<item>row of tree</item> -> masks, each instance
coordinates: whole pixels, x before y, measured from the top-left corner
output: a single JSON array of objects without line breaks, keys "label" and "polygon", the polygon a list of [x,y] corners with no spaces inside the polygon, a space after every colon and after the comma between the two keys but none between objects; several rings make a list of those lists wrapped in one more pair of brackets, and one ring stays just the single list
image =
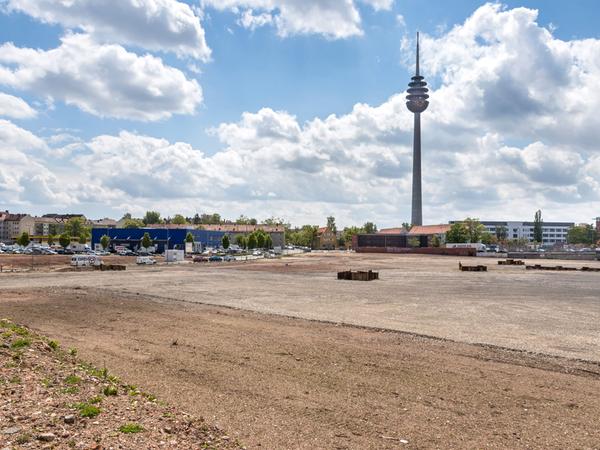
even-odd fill
[{"label": "row of tree", "polygon": [[[216,213],[210,214],[200,214],[196,213],[193,217],[187,217],[181,214],[176,214],[172,217],[162,218],[160,212],[156,211],[147,211],[142,218],[134,218],[130,213],[126,213],[122,218],[124,222],[124,228],[139,228],[153,224],[169,224],[186,225],[186,224],[198,226],[205,225],[214,225],[230,223],[241,225],[258,225],[257,219],[248,217],[242,215],[234,221],[226,220],[222,218],[220,214]],[[286,225],[285,220],[275,217],[271,217],[263,222],[268,225]]]}]

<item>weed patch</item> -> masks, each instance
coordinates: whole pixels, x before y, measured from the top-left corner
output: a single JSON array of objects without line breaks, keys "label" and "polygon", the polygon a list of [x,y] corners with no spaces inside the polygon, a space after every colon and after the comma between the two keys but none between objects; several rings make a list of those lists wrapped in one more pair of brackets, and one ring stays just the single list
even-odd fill
[{"label": "weed patch", "polygon": [[98,407],[88,403],[79,403],[75,405],[75,407],[79,412],[81,416],[81,417],[88,418],[92,418],[97,416],[101,411]]},{"label": "weed patch", "polygon": [[119,431],[126,434],[137,433],[141,432],[144,430],[142,426],[138,424],[132,423],[128,423],[130,424],[121,425],[123,426],[119,427]]},{"label": "weed patch", "polygon": [[31,340],[26,338],[20,338],[16,340],[11,344],[11,348],[16,349],[18,349],[28,347],[31,345]]}]

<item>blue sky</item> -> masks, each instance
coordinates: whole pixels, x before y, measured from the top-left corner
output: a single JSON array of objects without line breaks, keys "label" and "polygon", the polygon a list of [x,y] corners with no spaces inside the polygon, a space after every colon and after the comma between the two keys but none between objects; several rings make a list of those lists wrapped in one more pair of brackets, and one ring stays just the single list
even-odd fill
[{"label": "blue sky", "polygon": [[[5,13],[0,15],[0,66],[10,71],[20,66],[24,72],[37,70],[28,62],[23,49],[40,49],[49,52],[61,47],[61,38],[68,35],[91,36],[76,46],[93,46],[98,51],[113,45],[138,58],[151,54],[169,71],[171,67],[181,73],[186,86],[178,98],[155,105],[132,87],[106,81],[104,89],[115,90],[115,106],[108,99],[74,99],[69,89],[82,89],[70,76],[62,81],[62,74],[28,82],[0,77],[0,92],[23,100],[37,112],[27,117],[6,114],[12,137],[16,133],[29,133],[42,141],[16,146],[44,172],[45,191],[42,202],[27,194],[25,186],[32,186],[13,175],[11,183],[0,181],[0,205],[41,213],[51,210],[82,210],[91,215],[119,215],[151,208],[165,208],[164,214],[221,211],[225,215],[283,216],[294,222],[319,221],[324,214],[335,214],[349,224],[378,220],[382,225],[394,225],[409,218],[410,118],[406,111],[393,109],[399,125],[385,112],[399,102],[412,72],[412,52],[416,30],[424,34],[424,72],[432,90],[430,160],[454,173],[461,168],[461,158],[481,158],[473,149],[482,142],[493,142],[503,176],[497,175],[497,189],[486,185],[486,176],[464,187],[460,181],[425,173],[425,182],[431,182],[424,195],[426,222],[442,222],[468,214],[488,219],[528,219],[536,207],[545,207],[553,219],[586,220],[600,211],[592,194],[596,188],[595,153],[587,141],[568,146],[567,136],[558,136],[542,124],[558,114],[540,100],[537,117],[530,118],[541,125],[519,132],[499,113],[502,103],[487,103],[484,116],[473,116],[471,123],[479,122],[479,131],[468,130],[468,124],[446,119],[452,115],[451,97],[445,97],[460,82],[479,87],[490,85],[486,73],[474,59],[463,69],[456,53],[454,72],[433,65],[447,63],[442,55],[456,50],[453,27],[461,27],[486,4],[478,1],[341,0],[331,8],[346,22],[329,28],[314,17],[324,13],[316,0],[317,10],[297,11],[294,0],[185,1],[196,16],[188,28],[196,33],[187,43],[186,36],[169,36],[165,31],[164,44],[145,47],[144,40],[132,34],[123,37],[98,32],[101,26],[118,31],[124,25],[108,13],[101,24],[98,17],[84,9],[59,13],[52,7],[55,0],[2,0]],[[157,175],[166,163],[166,173],[175,181],[212,168],[209,174],[198,174],[204,178],[232,177],[236,182],[195,187],[172,200],[134,183],[142,183],[134,167],[124,170],[118,182],[94,167],[124,143],[114,140],[123,133],[139,138],[146,153],[137,154],[153,160],[164,148],[181,142],[193,161],[188,171],[162,160],[146,169]],[[538,12],[532,20],[536,30],[545,30],[552,35],[543,45],[591,40],[593,48],[599,37],[600,4],[587,0],[568,8],[560,1],[508,1],[484,11],[473,42],[480,43],[495,19],[509,25],[519,15],[519,8]],[[100,77],[133,77],[127,66],[116,70],[109,59],[90,63]],[[557,158],[575,166],[569,179],[558,177],[552,163],[538,160],[541,154],[558,152]],[[481,59],[482,51],[499,52],[513,39],[507,33],[470,50]],[[252,29],[242,25],[242,13],[263,14],[272,23]],[[268,169],[279,182],[262,181],[271,150],[283,159]],[[180,11],[177,0],[159,1],[166,23],[173,18],[168,11]],[[365,139],[370,118],[385,121],[377,135]],[[337,116],[326,137],[314,137],[329,115]],[[192,54],[203,38],[210,49],[210,59]],[[365,153],[348,165],[337,152]],[[95,185],[86,195],[72,194],[80,183]],[[143,17],[131,26],[139,36],[145,36]],[[543,65],[524,74],[545,78]],[[450,183],[452,198],[445,198],[439,184]],[[10,41],[23,55],[1,57],[13,51],[5,45]],[[479,79],[466,79],[467,70],[481,70]],[[265,159],[247,161],[248,155],[265,152]],[[187,48],[182,55],[173,50],[172,41]],[[335,35],[345,25],[354,29],[349,35]],[[223,170],[219,164],[238,163],[235,170]],[[151,69],[142,83],[151,83],[156,74]],[[173,79],[163,93],[178,91]],[[74,184],[70,192],[60,192],[60,185]],[[369,110],[361,115],[354,105],[363,104]],[[80,180],[83,160],[89,165],[82,170],[91,172]],[[77,67],[77,56],[69,53],[70,63]],[[108,149],[97,144],[108,140],[114,147]],[[398,176],[390,177],[388,167],[397,168]],[[387,163],[387,170],[379,168],[377,158]],[[569,61],[577,65],[580,57],[574,53]],[[526,192],[535,192],[535,200],[527,199]],[[201,97],[184,105],[184,98]],[[354,10],[357,21],[346,20]],[[385,195],[396,205],[381,200]],[[509,69],[497,67],[499,75]],[[551,150],[538,150],[537,143]],[[165,140],[163,145],[149,139]]]}]

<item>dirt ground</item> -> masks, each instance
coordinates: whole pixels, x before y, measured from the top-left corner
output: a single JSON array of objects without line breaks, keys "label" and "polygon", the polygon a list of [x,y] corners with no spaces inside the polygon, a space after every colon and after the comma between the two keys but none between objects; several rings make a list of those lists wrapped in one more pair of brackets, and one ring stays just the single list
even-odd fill
[{"label": "dirt ground", "polygon": [[173,408],[149,393],[141,391],[135,386],[124,383],[106,370],[95,367],[78,358],[76,350],[63,348],[57,342],[34,333],[29,329],[0,318],[0,443],[3,449],[24,448],[64,448],[89,449],[93,448],[156,449],[174,450],[184,448],[244,449],[219,430],[208,426],[205,421]]},{"label": "dirt ground", "polygon": [[[469,259],[490,266],[488,273],[462,273],[457,270],[459,259],[446,257],[317,253],[290,258],[243,263],[225,263],[144,267],[129,266],[126,272],[37,272],[0,274],[0,316],[10,317],[69,347],[77,347],[82,357],[178,407],[202,417],[250,448],[370,448],[600,448],[600,273],[526,271],[521,267],[498,267],[495,260]],[[381,280],[367,283],[335,280],[335,271],[350,269],[379,269]],[[599,262],[549,261],[542,264],[600,267]]]},{"label": "dirt ground", "polygon": [[307,321],[197,304],[147,299],[140,295],[127,295],[93,289],[56,289],[3,291],[0,312],[58,341],[65,347],[77,347],[80,356],[180,407],[205,418],[250,448],[370,448],[600,448],[600,365],[420,337],[413,335]]}]

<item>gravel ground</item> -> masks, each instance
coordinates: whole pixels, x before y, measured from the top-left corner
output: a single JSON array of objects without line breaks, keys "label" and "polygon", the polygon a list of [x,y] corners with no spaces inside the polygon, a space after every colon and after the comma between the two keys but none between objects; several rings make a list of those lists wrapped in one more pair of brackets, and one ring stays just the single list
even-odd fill
[{"label": "gravel ground", "polygon": [[32,448],[123,449],[242,448],[221,431],[186,413],[181,412],[132,385],[124,384],[105,369],[98,369],[77,359],[76,349],[64,350],[57,341],[48,340],[13,322],[2,319],[0,325],[0,443],[3,449]]},{"label": "gravel ground", "polygon": [[[501,448],[600,449],[600,364],[422,337],[410,334],[322,323],[133,294],[125,294],[97,288],[63,288],[21,289],[17,291],[4,290],[0,299],[0,311],[69,347],[77,347],[81,357],[174,405],[201,417],[251,448],[290,449]],[[107,429],[114,431],[125,419],[114,421]],[[79,402],[96,394],[95,390],[84,395]]]},{"label": "gravel ground", "polygon": [[[113,293],[131,293],[173,301],[197,302],[232,307],[259,312],[404,331],[472,343],[481,343],[584,360],[600,361],[600,273],[527,271],[522,267],[498,266],[495,260],[480,258],[463,261],[488,264],[488,273],[458,272],[458,258],[414,255],[385,255],[330,252],[310,254],[287,258],[244,263],[213,263],[147,267],[129,266],[126,272],[91,272],[0,274],[0,290],[34,287],[90,287]],[[336,280],[336,271],[346,269],[371,269],[380,271],[380,280],[367,283]],[[600,267],[600,262],[549,261],[544,264]]]}]

